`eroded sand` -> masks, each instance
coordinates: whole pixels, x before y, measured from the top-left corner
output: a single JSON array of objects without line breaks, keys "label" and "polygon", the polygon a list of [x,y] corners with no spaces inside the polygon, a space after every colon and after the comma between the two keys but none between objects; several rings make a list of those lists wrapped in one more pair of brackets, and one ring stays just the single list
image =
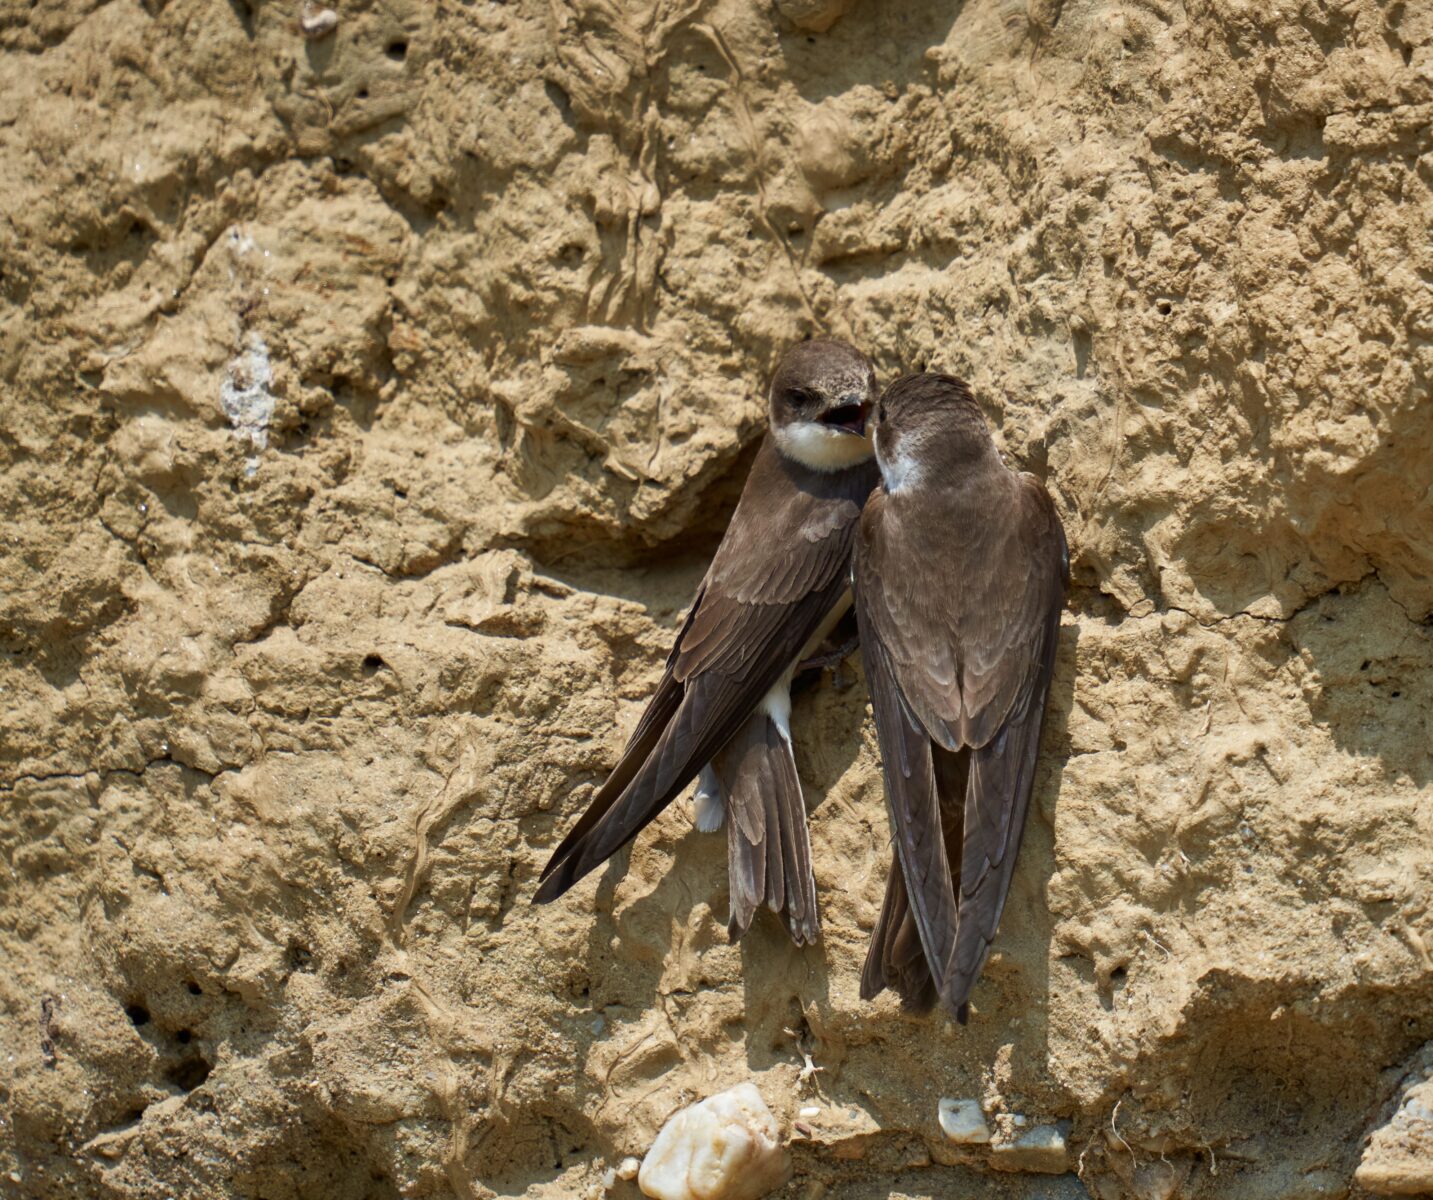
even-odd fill
[{"label": "eroded sand", "polygon": [[[1339,1198],[1433,1029],[1433,777],[1427,712],[1433,704],[1433,295],[1433,9],[1416,3],[807,3],[612,4],[343,2],[333,36],[305,42],[297,2],[44,0],[0,6],[0,816],[0,1194],[22,1198],[586,1197],[680,1105],[750,1078],[787,1132],[814,1105],[788,1196]],[[966,1030],[857,1000],[857,976],[888,860],[874,741],[855,664],[797,699],[794,717],[824,908],[825,943],[798,953],[769,918],[728,947],[723,840],[693,836],[678,804],[638,841],[625,878],[606,872],[540,911],[526,905],[539,868],[634,723],[761,436],[762,382],[784,343],[818,327],[860,341],[883,373],[936,365],[971,378],[1010,458],[1046,476],[1070,536],[1074,577],[1029,833],[1000,939]],[[1040,1124],[1066,1130],[1066,1175],[995,1171],[1018,1160],[942,1138],[939,1097],[983,1099],[998,1143]]]}]

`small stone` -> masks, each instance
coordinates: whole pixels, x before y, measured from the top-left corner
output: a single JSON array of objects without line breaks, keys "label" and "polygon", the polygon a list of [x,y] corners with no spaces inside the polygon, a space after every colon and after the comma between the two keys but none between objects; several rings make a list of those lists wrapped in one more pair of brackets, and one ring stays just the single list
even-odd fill
[{"label": "small stone", "polygon": [[300,28],[306,40],[319,40],[331,34],[336,28],[338,21],[337,12],[328,8],[319,8],[306,4],[300,20]]},{"label": "small stone", "polygon": [[967,1144],[990,1143],[992,1135],[979,1101],[972,1099],[955,1099],[941,1098],[938,1108],[938,1120],[945,1137],[951,1142]]},{"label": "small stone", "polygon": [[628,1156],[622,1160],[616,1169],[616,1176],[625,1181],[629,1181],[637,1177],[641,1164],[640,1160],[634,1156]]},{"label": "small stone", "polygon": [[1064,1174],[1069,1168],[1069,1159],[1066,1139],[1069,1127],[1068,1121],[1053,1125],[1041,1125],[1028,1129],[1012,1142],[994,1147],[991,1158],[992,1165],[1000,1169],[1055,1174]]},{"label": "small stone", "polygon": [[654,1200],[756,1200],[786,1183],[793,1174],[789,1156],[781,1144],[776,1122],[755,1086],[748,1081],[675,1113],[664,1125],[639,1169],[638,1182],[643,1193]]},{"label": "small stone", "polygon": [[800,1109],[799,1115],[804,1118],[809,1118],[819,1116],[821,1111],[820,1106],[807,1106]]},{"label": "small stone", "polygon": [[850,0],[776,0],[776,6],[779,12],[796,27],[809,32],[822,33],[829,29],[850,8]]},{"label": "small stone", "polygon": [[1418,1195],[1433,1192],[1433,1079],[1426,1079],[1408,1089],[1393,1116],[1373,1133],[1354,1176],[1355,1183],[1368,1191],[1381,1195]]}]

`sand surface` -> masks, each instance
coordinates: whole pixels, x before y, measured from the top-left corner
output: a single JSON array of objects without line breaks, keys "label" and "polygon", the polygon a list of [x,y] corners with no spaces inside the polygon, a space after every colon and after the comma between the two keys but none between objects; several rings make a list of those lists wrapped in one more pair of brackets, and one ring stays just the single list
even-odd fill
[{"label": "sand surface", "polygon": [[[1409,1180],[1404,1126],[1433,1038],[1433,6],[1371,0],[853,0],[344,0],[330,35],[306,41],[299,0],[3,0],[0,30],[0,1197],[351,1200],[587,1197],[681,1105],[750,1079],[794,1143],[791,1200],[939,1197],[1335,1200],[1361,1181]],[[763,427],[763,382],[785,343],[817,329],[858,340],[882,373],[937,366],[969,377],[1010,460],[1046,478],[1070,538],[1073,578],[1028,834],[1000,937],[965,1030],[856,995],[889,855],[874,736],[857,662],[798,696],[793,717],[824,911],[824,943],[797,952],[771,917],[728,946],[724,839],[693,834],[687,804],[673,805],[621,863],[542,910],[527,904],[542,862],[621,750],[735,500]],[[936,1120],[940,1097],[982,1100],[995,1143],[948,1144]],[[1022,1154],[1016,1143],[1039,1126],[1066,1146]]]}]

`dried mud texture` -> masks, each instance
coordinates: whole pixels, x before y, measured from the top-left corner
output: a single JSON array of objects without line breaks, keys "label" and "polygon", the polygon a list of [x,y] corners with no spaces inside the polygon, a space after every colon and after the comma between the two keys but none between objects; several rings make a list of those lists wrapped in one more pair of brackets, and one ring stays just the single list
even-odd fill
[{"label": "dried mud texture", "polygon": [[[794,1141],[793,1197],[1340,1198],[1433,1033],[1433,627],[1433,242],[1433,13],[1426,4],[1369,0],[1056,0],[883,3],[354,0],[328,36],[305,39],[298,0],[14,0],[0,5],[0,848],[0,1193],[10,1198],[587,1197],[681,1105],[750,1078]],[[857,978],[889,855],[874,738],[854,663],[799,696],[794,716],[826,926],[822,945],[797,952],[769,918],[728,946],[723,842],[691,833],[685,803],[660,818],[622,863],[545,909],[526,904],[540,866],[630,731],[736,496],[763,422],[762,383],[784,343],[818,329],[855,338],[883,372],[942,366],[970,377],[1010,458],[1046,477],[1070,535],[1074,576],[1030,828],[1000,940],[965,1030],[857,999]],[[936,1124],[940,1096],[984,1100],[995,1146],[950,1146]],[[1056,1127],[1039,1160],[1013,1146],[1033,1126]]]}]

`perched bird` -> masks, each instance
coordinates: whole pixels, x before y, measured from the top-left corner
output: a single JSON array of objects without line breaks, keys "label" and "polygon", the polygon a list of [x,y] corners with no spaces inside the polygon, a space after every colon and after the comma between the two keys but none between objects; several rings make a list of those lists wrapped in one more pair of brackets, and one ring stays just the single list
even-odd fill
[{"label": "perched bird", "polygon": [[552,901],[628,842],[699,775],[695,824],[706,832],[728,824],[731,938],[740,938],[763,903],[781,916],[796,944],[814,943],[820,932],[805,810],[791,745],[789,688],[794,668],[823,640],[850,604],[849,563],[856,523],[877,476],[866,426],[876,395],[874,369],[863,355],[843,341],[819,340],[797,344],[784,353],[769,390],[769,427],[726,533],[694,600],[653,696],[615,769],[545,866],[534,902]]},{"label": "perched bird", "polygon": [[1068,554],[1064,533],[1048,493],[1033,476],[1005,468],[967,384],[949,375],[922,373],[892,383],[878,404],[873,436],[882,482],[865,506],[856,540],[853,579],[859,633],[881,750],[894,849],[885,898],[863,971],[863,999],[892,986],[910,1009],[927,1010],[939,999],[964,1024],[969,996],[994,939],[1023,832],[1068,576]]}]

